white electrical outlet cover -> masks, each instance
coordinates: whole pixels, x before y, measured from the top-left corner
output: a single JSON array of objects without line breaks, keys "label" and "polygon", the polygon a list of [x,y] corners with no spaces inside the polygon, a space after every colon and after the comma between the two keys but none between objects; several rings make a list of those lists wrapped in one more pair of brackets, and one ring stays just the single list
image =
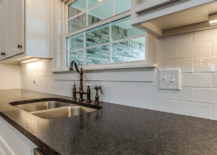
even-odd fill
[{"label": "white electrical outlet cover", "polygon": [[167,69],[163,70],[159,70],[159,89],[164,90],[181,90],[181,69]]}]

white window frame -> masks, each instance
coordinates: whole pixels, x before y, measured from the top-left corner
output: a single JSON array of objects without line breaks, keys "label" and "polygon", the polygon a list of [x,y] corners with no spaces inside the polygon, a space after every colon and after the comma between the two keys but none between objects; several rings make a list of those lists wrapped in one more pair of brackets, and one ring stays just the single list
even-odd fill
[{"label": "white window frame", "polygon": [[[64,35],[65,33],[63,40],[64,47],[63,58],[64,58],[63,63],[64,70],[68,70],[69,67],[66,67],[66,57],[67,53],[76,52],[83,50],[84,52],[84,66],[81,67],[86,68],[98,68],[104,66],[108,66],[105,68],[109,68],[110,65],[112,69],[113,68],[117,68],[117,65],[124,66],[127,68],[128,65],[131,65],[135,63],[135,64],[137,67],[139,63],[140,65],[145,67],[147,63],[147,58],[146,45],[147,43],[146,38],[146,34],[144,34],[136,36],[118,40],[114,41],[111,40],[111,35],[109,35],[109,42],[107,43],[97,45],[89,47],[86,47],[85,40],[85,31],[92,30],[90,29],[96,28],[103,25],[108,24],[109,24],[110,29],[109,29],[111,34],[111,24],[112,22],[126,17],[131,16],[131,10],[126,11],[117,15],[114,15],[114,11],[113,7],[112,8],[112,16],[109,18],[105,19],[93,24],[89,25],[88,24],[88,11],[89,11],[109,1],[111,1],[110,0],[106,0],[103,2],[89,9],[88,8],[88,0],[86,0],[86,10],[68,19],[68,5],[69,5],[75,1],[76,0],[70,0],[66,2],[64,6],[64,14],[65,12],[64,19]],[[145,60],[134,61],[124,62],[112,63],[111,60],[111,45],[114,43],[120,42],[137,38],[141,38],[139,37],[145,37]],[[86,60],[85,62],[86,56],[86,49],[94,48],[97,47],[102,46],[104,45],[109,45],[110,49],[110,63],[102,64],[90,65],[86,65]],[[81,33],[83,33],[84,37],[84,45],[85,47],[83,48],[71,51],[66,52],[66,38]],[[75,31],[68,33],[68,21],[77,17],[86,13],[86,21],[88,26],[85,27]],[[114,0],[111,0],[113,6],[114,2]]]}]

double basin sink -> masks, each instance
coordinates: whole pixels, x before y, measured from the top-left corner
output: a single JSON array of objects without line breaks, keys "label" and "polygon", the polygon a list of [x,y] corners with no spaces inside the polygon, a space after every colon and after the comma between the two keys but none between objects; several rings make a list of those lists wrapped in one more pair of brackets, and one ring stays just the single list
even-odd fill
[{"label": "double basin sink", "polygon": [[97,109],[81,106],[79,106],[75,104],[67,103],[60,101],[41,101],[43,102],[38,102],[23,104],[13,105],[16,107],[32,114],[38,117],[46,119],[58,119],[70,117],[83,114],[92,112],[97,111]]}]

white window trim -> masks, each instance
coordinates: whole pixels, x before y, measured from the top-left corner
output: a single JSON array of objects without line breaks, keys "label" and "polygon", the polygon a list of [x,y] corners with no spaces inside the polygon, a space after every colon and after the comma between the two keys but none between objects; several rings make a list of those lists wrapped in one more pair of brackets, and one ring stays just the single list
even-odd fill
[{"label": "white window trim", "polygon": [[[78,34],[83,32],[100,26],[111,22],[117,20],[131,15],[131,10],[127,11],[117,15],[115,15],[111,17],[101,21],[85,27],[76,31],[69,33],[68,32],[68,24],[64,24],[67,23],[68,23],[68,5],[76,0],[70,0],[65,3],[64,4],[64,11],[62,12],[66,13],[63,15],[64,20],[63,27],[64,36],[63,39],[63,48],[64,46],[63,53],[63,59],[62,63],[63,65],[63,69],[61,69],[53,70],[54,74],[56,72],[70,72],[69,69],[69,67],[66,67],[66,53],[70,53],[71,51],[70,52],[66,52],[66,38],[70,36]],[[134,68],[156,68],[159,66],[155,64],[147,64],[148,60],[147,62],[148,55],[147,57],[148,52],[146,52],[145,51],[145,60],[139,61],[126,62],[116,63],[103,64],[93,65],[82,66],[83,70],[96,70],[115,69]],[[136,38],[144,36],[146,36],[146,34],[144,35],[142,35],[119,40],[107,43],[106,42],[105,45],[110,45],[110,47],[112,43],[119,42]],[[88,48],[92,48],[100,46],[103,46],[104,44],[99,44],[101,45],[92,46],[87,48],[88,50]],[[147,51],[147,41],[145,38],[145,47],[146,51]],[[83,49],[74,50],[74,52],[86,49],[86,48],[85,48],[81,48]],[[85,12],[83,12],[75,16],[78,16],[84,13]],[[102,3],[105,3],[109,1],[110,0],[107,0]],[[112,12],[114,12],[113,10],[113,6],[112,8]],[[97,5],[92,8],[99,6]],[[113,4],[113,0],[112,0],[112,2]],[[87,11],[90,9],[86,10]]]},{"label": "white window trim", "polygon": [[[133,61],[131,62],[126,62],[116,63],[104,64],[94,65],[80,66],[78,67],[80,70],[81,66],[84,71],[103,70],[109,70],[124,69],[128,69],[145,68],[156,68],[159,66],[156,64],[148,64],[143,61]],[[58,70],[56,70],[51,71],[55,73],[62,72],[71,72],[67,67],[66,69],[60,70],[56,69]]]}]

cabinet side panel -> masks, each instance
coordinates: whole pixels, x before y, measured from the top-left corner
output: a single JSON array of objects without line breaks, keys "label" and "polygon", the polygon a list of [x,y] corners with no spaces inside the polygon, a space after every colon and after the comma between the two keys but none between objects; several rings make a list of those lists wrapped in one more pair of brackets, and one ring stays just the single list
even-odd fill
[{"label": "cabinet side panel", "polygon": [[59,0],[53,0],[53,51],[54,65],[54,69],[60,69],[65,67],[65,63],[63,64],[62,60],[64,59],[63,56],[66,55],[62,53],[64,52],[65,54],[64,47],[64,12],[64,4]]},{"label": "cabinet side panel", "polygon": [[50,58],[52,57],[52,13],[53,1],[51,0],[39,0],[35,1],[31,0],[26,0],[26,5],[25,9],[26,15],[26,52],[27,56],[41,57]]}]

